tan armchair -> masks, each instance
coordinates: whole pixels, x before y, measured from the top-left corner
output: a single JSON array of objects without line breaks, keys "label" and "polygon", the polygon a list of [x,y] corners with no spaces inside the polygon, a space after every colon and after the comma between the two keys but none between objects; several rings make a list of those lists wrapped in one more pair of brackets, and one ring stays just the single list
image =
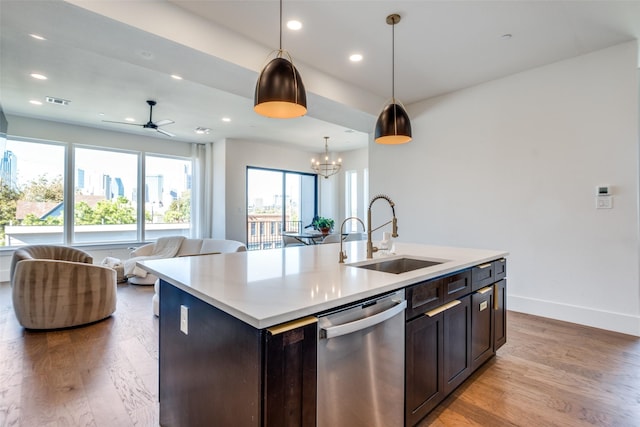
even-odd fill
[{"label": "tan armchair", "polygon": [[82,325],[107,318],[115,311],[117,298],[116,271],[111,268],[94,264],[91,256],[83,251],[70,247],[47,245],[34,245],[20,248],[14,252],[10,269],[13,305],[17,319],[22,326],[29,329],[54,329]]}]

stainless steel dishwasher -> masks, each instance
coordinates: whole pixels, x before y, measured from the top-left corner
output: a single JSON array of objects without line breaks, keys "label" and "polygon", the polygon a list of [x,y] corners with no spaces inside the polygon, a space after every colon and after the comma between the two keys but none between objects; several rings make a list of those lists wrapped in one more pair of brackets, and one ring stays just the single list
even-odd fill
[{"label": "stainless steel dishwasher", "polygon": [[404,314],[406,303],[403,290],[325,314],[318,317],[318,376],[317,415],[318,427],[402,427],[404,422]]}]

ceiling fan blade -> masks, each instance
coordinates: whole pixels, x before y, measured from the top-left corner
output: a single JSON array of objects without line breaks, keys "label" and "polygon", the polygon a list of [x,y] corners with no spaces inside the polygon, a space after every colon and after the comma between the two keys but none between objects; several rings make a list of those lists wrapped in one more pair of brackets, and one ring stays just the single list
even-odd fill
[{"label": "ceiling fan blade", "polygon": [[159,128],[156,129],[158,132],[170,137],[174,137],[175,135],[171,133],[166,131]]},{"label": "ceiling fan blade", "polygon": [[143,124],[134,123],[126,122],[112,121],[106,120],[102,120],[102,122],[111,123],[124,124],[128,125],[143,126]]},{"label": "ceiling fan blade", "polygon": [[166,120],[161,120],[155,123],[156,126],[162,126],[171,124],[175,123],[175,122],[171,120],[165,119]]}]

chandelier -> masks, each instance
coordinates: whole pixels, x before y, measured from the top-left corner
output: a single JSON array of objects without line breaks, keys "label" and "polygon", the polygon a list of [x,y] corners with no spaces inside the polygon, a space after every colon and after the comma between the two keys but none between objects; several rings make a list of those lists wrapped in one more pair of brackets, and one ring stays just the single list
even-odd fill
[{"label": "chandelier", "polygon": [[341,166],[341,158],[331,161],[329,159],[328,146],[328,142],[329,137],[325,136],[325,152],[322,160],[311,159],[311,167],[317,174],[322,176],[326,179],[330,176],[334,175],[340,170]]}]

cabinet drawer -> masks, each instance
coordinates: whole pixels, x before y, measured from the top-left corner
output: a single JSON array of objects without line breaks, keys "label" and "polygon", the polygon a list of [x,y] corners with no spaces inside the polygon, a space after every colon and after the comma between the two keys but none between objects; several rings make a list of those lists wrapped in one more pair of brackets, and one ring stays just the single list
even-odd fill
[{"label": "cabinet drawer", "polygon": [[475,291],[486,286],[490,285],[496,281],[495,277],[494,262],[487,262],[489,263],[482,264],[472,268],[471,272],[472,290]]},{"label": "cabinet drawer", "polygon": [[443,304],[444,300],[443,295],[442,283],[441,279],[435,279],[433,280],[427,281],[411,286],[406,289],[407,308],[406,313],[406,319],[411,319]]},{"label": "cabinet drawer", "polygon": [[471,292],[471,273],[470,269],[465,271],[448,276],[441,279],[444,298],[444,303],[463,297]]},{"label": "cabinet drawer", "polygon": [[506,260],[507,259],[503,258],[493,262],[493,265],[495,273],[495,280],[498,281],[504,279],[506,276]]}]

